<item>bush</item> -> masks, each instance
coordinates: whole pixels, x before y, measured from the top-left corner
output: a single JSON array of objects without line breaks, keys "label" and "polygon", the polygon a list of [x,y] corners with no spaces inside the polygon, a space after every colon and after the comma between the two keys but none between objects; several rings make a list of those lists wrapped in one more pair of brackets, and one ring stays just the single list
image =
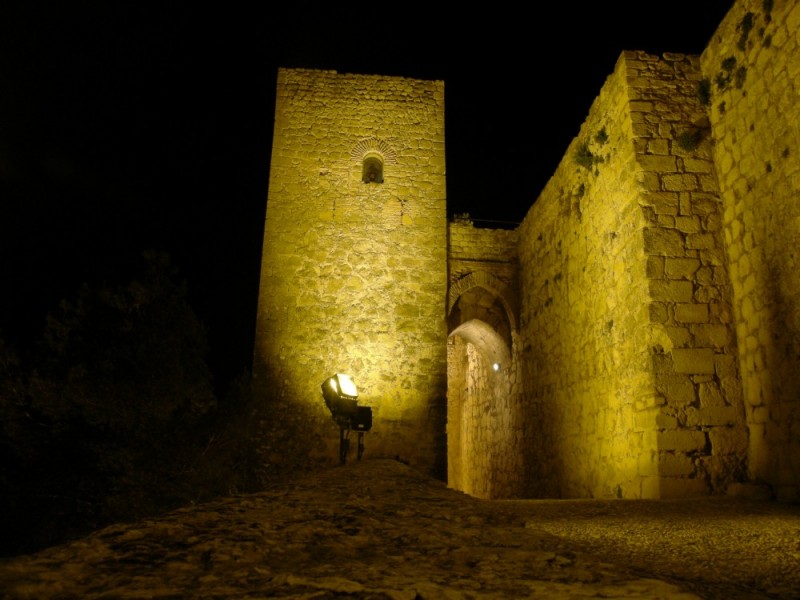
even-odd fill
[{"label": "bush", "polygon": [[83,286],[75,299],[65,300],[49,318],[34,366],[25,374],[7,372],[16,368],[12,352],[0,345],[0,368],[5,368],[0,406],[3,423],[0,451],[3,465],[0,475],[5,495],[0,536],[5,540],[0,552],[7,554],[25,552],[61,541],[115,521],[132,520],[176,507],[205,494],[196,487],[209,479],[198,477],[198,465],[213,436],[208,422],[218,404],[212,390],[212,376],[206,362],[208,347],[205,330],[186,300],[186,291],[165,255],[147,253],[142,276],[122,286]]}]

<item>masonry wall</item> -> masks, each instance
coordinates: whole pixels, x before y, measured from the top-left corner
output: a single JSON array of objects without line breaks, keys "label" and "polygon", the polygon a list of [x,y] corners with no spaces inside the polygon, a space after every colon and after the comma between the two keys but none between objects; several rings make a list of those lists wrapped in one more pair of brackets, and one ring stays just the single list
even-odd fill
[{"label": "masonry wall", "polygon": [[749,434],[748,467],[752,481],[769,485],[780,499],[793,500],[800,498],[800,285],[800,89],[800,4],[792,0],[740,0],[733,6],[702,55],[706,102],[713,133],[715,158],[724,207],[724,233],[727,244],[739,354]]},{"label": "masonry wall", "polygon": [[[623,52],[557,169],[517,231],[482,230],[463,220],[445,224],[443,83],[298,70],[280,72],[259,304],[254,372],[263,392],[283,412],[267,426],[307,431],[301,450],[322,464],[337,459],[338,432],[322,402],[319,384],[337,370],[351,373],[360,387],[362,403],[373,406],[376,427],[367,436],[367,456],[395,456],[441,477],[446,469],[449,485],[481,497],[602,497],[665,498],[741,492],[750,483],[773,491],[780,500],[800,497],[800,207],[800,51],[800,5],[790,0],[737,0],[701,56]],[[383,185],[361,182],[362,159],[380,155],[387,172]],[[265,461],[285,454],[285,448],[264,448]]]},{"label": "masonry wall", "polygon": [[636,497],[642,494],[638,466],[641,459],[655,451],[653,439],[644,435],[650,426],[635,426],[638,413],[654,404],[653,381],[645,339],[636,333],[648,322],[643,231],[646,221],[638,204],[635,155],[626,81],[626,61],[622,58],[597,97],[583,126],[559,166],[520,227],[521,358],[525,384],[524,445],[528,494],[535,497]]},{"label": "masonry wall", "polygon": [[[446,341],[445,302],[447,287],[444,119],[444,87],[442,82],[344,74],[328,71],[280,69],[278,77],[274,132],[258,306],[254,374],[265,401],[283,406],[286,421],[303,432],[309,456],[322,465],[338,461],[339,431],[323,402],[320,384],[336,372],[350,373],[359,389],[359,403],[373,408],[373,428],[365,437],[365,457],[396,457],[437,476],[445,476]],[[363,183],[362,162],[368,155],[379,156],[384,165],[384,183]],[[265,459],[279,456],[282,449],[270,448]]]},{"label": "masonry wall", "polygon": [[671,54],[660,58],[639,52],[623,52],[561,164],[520,227],[520,257],[522,357],[528,412],[524,419],[531,494],[571,497],[665,497],[705,495],[742,479],[742,452],[745,436],[721,226],[721,209],[707,135],[708,126],[696,92],[701,77],[697,58]]},{"label": "masonry wall", "polygon": [[480,498],[507,498],[521,496],[524,469],[520,447],[522,427],[520,417],[521,395],[518,354],[517,247],[518,231],[477,228],[467,219],[458,219],[449,225],[449,270],[448,323],[451,334],[448,345],[448,485]]},{"label": "masonry wall", "polygon": [[697,57],[671,53],[659,58],[641,53],[626,53],[629,95],[640,186],[638,201],[648,224],[643,231],[649,293],[649,348],[655,380],[655,405],[636,416],[644,423],[655,420],[655,432],[650,432],[657,452],[640,460],[643,497],[683,497],[727,492],[728,486],[745,480],[746,432],[731,305],[731,293],[722,230],[722,208],[712,154],[708,119],[698,95],[698,85],[702,78]]}]

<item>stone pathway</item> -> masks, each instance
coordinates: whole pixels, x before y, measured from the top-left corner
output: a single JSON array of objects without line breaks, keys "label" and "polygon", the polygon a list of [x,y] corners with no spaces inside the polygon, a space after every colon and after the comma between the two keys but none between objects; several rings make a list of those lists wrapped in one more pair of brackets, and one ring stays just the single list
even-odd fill
[{"label": "stone pathway", "polygon": [[275,598],[318,599],[342,598],[410,600],[508,598],[617,598],[668,599],[721,598],[729,599],[800,598],[800,507],[732,498],[691,501],[482,501],[452,490],[396,460],[366,460],[303,476],[279,488],[188,507],[162,517],[108,527],[72,543],[0,561],[0,597],[8,599],[252,599]]}]

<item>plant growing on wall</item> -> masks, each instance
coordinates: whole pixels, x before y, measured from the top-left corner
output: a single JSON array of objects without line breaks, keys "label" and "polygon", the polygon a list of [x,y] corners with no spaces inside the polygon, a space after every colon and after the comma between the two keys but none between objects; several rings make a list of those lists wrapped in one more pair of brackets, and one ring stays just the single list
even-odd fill
[{"label": "plant growing on wall", "polygon": [[733,71],[736,67],[737,62],[735,56],[729,56],[723,60],[721,64],[722,70],[717,74],[716,79],[717,87],[721,90],[726,89],[733,76]]},{"label": "plant growing on wall", "polygon": [[701,138],[698,131],[685,131],[680,133],[677,139],[679,147],[685,151],[692,152],[698,148]]},{"label": "plant growing on wall", "polygon": [[734,81],[735,87],[740,90],[743,86],[746,78],[747,70],[745,66],[740,66],[736,71]]},{"label": "plant growing on wall", "polygon": [[711,96],[711,83],[708,78],[704,78],[698,83],[698,87],[697,94],[701,104],[704,106],[708,106],[710,104]]},{"label": "plant growing on wall", "polygon": [[[595,165],[604,162],[604,158],[592,152],[587,142],[584,141],[578,145],[573,155],[573,160],[579,165],[590,170]],[[604,129],[601,133],[605,133]]]},{"label": "plant growing on wall", "polygon": [[[751,12],[747,12],[739,23],[738,28],[740,31],[740,36],[737,43],[738,49],[744,51],[746,46],[749,35],[754,25],[754,14]],[[767,5],[767,1],[764,4],[765,10]],[[771,9],[771,2],[770,4],[770,11]]]},{"label": "plant growing on wall", "polygon": [[721,64],[723,70],[730,73],[735,67],[737,63],[735,56],[729,56],[724,59]]},{"label": "plant growing on wall", "polygon": [[575,162],[579,165],[590,170],[594,163],[594,156],[586,142],[582,142],[576,149],[573,157]]}]

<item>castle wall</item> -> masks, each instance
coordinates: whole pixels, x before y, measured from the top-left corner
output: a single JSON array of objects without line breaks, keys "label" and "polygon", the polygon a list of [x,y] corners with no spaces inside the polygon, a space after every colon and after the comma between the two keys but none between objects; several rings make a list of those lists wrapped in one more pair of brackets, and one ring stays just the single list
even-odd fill
[{"label": "castle wall", "polygon": [[698,97],[698,84],[701,79],[698,57],[671,53],[659,58],[641,53],[627,53],[628,81],[640,193],[638,199],[647,221],[644,234],[648,284],[650,295],[648,349],[655,378],[655,406],[637,415],[645,422],[654,418],[656,430],[647,433],[655,441],[656,453],[639,461],[643,497],[683,497],[726,492],[729,485],[744,480],[746,435],[740,380],[736,362],[737,353],[731,306],[731,286],[729,282],[722,229],[722,208],[713,161],[706,113]]},{"label": "castle wall", "polygon": [[634,146],[626,80],[626,61],[620,60],[613,75],[609,77],[580,131],[548,183],[520,226],[521,356],[525,391],[524,446],[528,495],[543,497],[637,497],[642,493],[637,464],[655,450],[653,439],[644,435],[650,424],[638,428],[637,415],[654,404],[653,381],[644,339],[636,333],[648,322],[643,229],[647,223],[637,202]]},{"label": "castle wall", "polygon": [[697,58],[678,55],[655,57],[639,52],[624,52],[591,108],[589,115],[558,168],[520,228],[520,269],[522,356],[526,394],[525,443],[532,493],[565,497],[666,497],[700,495],[721,489],[741,477],[741,449],[745,439],[735,356],[721,228],[721,210],[708,142],[687,148],[685,131],[695,132],[704,115],[696,95],[699,67]]},{"label": "castle wall", "polygon": [[[444,83],[316,70],[279,70],[274,133],[258,307],[254,375],[266,401],[285,405],[285,414],[307,433],[304,451],[321,464],[338,461],[339,431],[323,401],[319,385],[336,372],[351,374],[359,390],[359,403],[373,408],[373,428],[365,437],[365,457],[399,457],[424,471],[443,476],[446,375],[446,343],[445,302],[447,287],[444,127]],[[379,155],[384,167],[384,183],[364,183],[361,176],[364,156]]]},{"label": "castle wall", "polygon": [[727,244],[739,354],[749,434],[749,474],[753,481],[770,484],[779,499],[796,500],[800,495],[800,283],[800,100],[800,3],[788,0],[739,0],[725,18],[701,57],[714,142],[714,154],[724,207],[724,233]]},{"label": "castle wall", "polygon": [[[516,497],[522,495],[523,467],[519,443],[521,439],[521,383],[518,358],[517,257],[518,233],[514,230],[477,228],[466,219],[458,219],[449,225],[449,275],[448,320],[450,335],[448,346],[448,486],[482,498],[501,498]],[[493,367],[495,361],[500,367],[497,371]]]},{"label": "castle wall", "polygon": [[[445,224],[443,83],[303,70],[280,71],[258,314],[254,374],[269,401],[285,410],[267,427],[280,428],[285,420],[309,433],[295,449],[323,463],[337,459],[338,431],[323,403],[319,385],[339,370],[354,376],[364,404],[372,406],[376,424],[367,437],[367,456],[395,456],[442,477],[446,463],[448,485],[480,497],[601,497],[662,498],[742,492],[743,483],[767,484],[784,500],[800,497],[800,273],[800,209],[796,202],[800,186],[800,4],[786,0],[737,0],[701,56],[624,51],[553,176],[516,231],[477,229],[464,218]],[[369,155],[380,156],[387,176],[382,185],[362,182],[362,163]],[[286,450],[265,447],[266,460]]]}]

